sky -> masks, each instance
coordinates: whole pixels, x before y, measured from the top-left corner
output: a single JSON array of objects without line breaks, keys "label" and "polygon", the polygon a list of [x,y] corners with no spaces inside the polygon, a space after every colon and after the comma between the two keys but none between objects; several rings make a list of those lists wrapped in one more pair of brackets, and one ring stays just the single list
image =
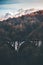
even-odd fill
[{"label": "sky", "polygon": [[35,8],[36,9],[43,9],[43,0],[0,0],[0,17],[3,13],[4,14],[7,12],[12,11],[10,12],[15,12],[17,10],[22,8],[25,9]]}]

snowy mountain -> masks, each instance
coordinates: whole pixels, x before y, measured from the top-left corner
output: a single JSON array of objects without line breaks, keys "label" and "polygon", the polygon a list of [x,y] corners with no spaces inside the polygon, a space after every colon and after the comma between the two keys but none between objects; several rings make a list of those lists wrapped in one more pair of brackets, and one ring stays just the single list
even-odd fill
[{"label": "snowy mountain", "polygon": [[27,9],[25,10],[21,8],[22,9],[20,9],[15,13],[15,17],[21,16],[24,15],[29,14],[33,12],[38,11],[38,9],[31,8],[33,9]]},{"label": "snowy mountain", "polygon": [[5,12],[4,18],[7,19],[9,18],[13,18],[13,13],[11,12],[7,12],[6,14]]},{"label": "snowy mountain", "polygon": [[11,17],[13,15],[10,13],[6,13],[4,17],[7,18]]},{"label": "snowy mountain", "polygon": [[14,18],[19,17],[23,15],[29,14],[33,12],[38,11],[38,9],[30,8],[32,9],[25,9],[25,10],[21,8],[22,9],[20,9],[17,11],[13,13],[11,12],[4,13],[6,14],[4,15],[0,18],[0,20],[7,20],[5,19],[16,17]]},{"label": "snowy mountain", "polygon": [[5,20],[9,18],[13,18],[13,13],[12,12],[8,12],[6,13],[2,16],[1,16],[0,20],[3,21],[1,20]]}]

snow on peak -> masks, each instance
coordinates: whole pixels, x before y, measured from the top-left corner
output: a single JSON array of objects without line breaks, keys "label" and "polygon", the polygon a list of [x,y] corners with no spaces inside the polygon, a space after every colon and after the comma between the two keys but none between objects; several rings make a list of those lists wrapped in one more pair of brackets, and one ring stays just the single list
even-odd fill
[{"label": "snow on peak", "polygon": [[29,14],[33,12],[38,11],[38,10],[33,8],[29,9],[21,9],[23,8],[20,9],[13,13],[11,12],[4,13],[6,14],[4,15],[0,18],[0,20],[5,20],[9,18],[18,17],[24,15]]},{"label": "snow on peak", "polygon": [[20,9],[16,12],[15,17],[21,16],[24,15],[29,14],[38,10],[33,8],[31,9],[25,9],[25,10],[21,8],[22,9]]},{"label": "snow on peak", "polygon": [[13,13],[11,12],[7,12],[9,13],[5,13],[4,18],[8,18],[11,17],[12,19]]}]

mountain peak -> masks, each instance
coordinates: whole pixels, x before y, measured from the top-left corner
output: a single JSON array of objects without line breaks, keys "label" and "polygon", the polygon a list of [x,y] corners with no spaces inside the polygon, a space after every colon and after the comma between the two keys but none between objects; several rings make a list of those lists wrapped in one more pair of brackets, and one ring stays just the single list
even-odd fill
[{"label": "mountain peak", "polygon": [[13,13],[11,12],[4,13],[6,14],[4,15],[0,18],[0,20],[7,20],[5,19],[16,17],[14,18],[18,17],[21,17],[23,15],[28,15],[26,14],[33,15],[34,15],[39,12],[39,13],[43,14],[43,10],[33,9],[35,8],[27,9],[22,9],[22,8],[17,11]]}]

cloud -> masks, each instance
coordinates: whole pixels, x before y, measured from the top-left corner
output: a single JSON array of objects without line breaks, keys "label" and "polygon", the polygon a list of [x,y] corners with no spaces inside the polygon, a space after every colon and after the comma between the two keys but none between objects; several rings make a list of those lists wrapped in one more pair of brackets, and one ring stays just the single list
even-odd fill
[{"label": "cloud", "polygon": [[42,3],[43,1],[43,0],[0,0],[0,4],[10,4],[21,3]]},{"label": "cloud", "polygon": [[16,10],[21,8],[25,8],[23,9],[28,8],[43,8],[43,4],[41,3],[36,3],[38,4],[34,3],[19,3],[15,4],[8,4],[0,5],[0,10],[8,10],[6,9],[10,10],[8,9],[12,10]]},{"label": "cloud", "polygon": [[0,4],[10,4],[19,3],[19,0],[0,0]]}]

